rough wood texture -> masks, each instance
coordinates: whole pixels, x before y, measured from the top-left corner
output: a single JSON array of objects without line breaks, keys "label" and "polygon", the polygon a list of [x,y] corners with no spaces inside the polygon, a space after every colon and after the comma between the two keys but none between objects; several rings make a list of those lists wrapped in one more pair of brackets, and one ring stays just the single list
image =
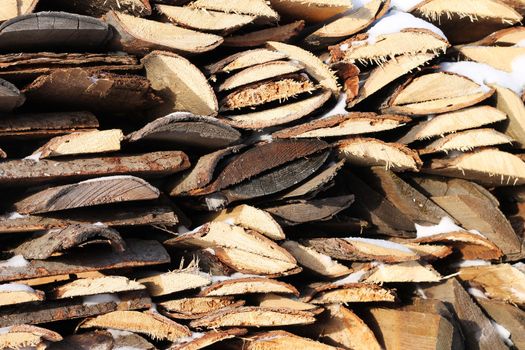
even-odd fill
[{"label": "rough wood texture", "polygon": [[25,96],[21,93],[17,87],[4,79],[0,79],[0,112],[10,112],[14,109],[22,105],[25,100]]}]

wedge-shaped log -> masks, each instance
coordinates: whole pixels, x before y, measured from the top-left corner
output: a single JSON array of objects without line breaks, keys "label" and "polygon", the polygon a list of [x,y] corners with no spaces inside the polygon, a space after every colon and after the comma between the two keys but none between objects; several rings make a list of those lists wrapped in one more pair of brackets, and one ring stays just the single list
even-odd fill
[{"label": "wedge-shaped log", "polygon": [[219,281],[205,288],[200,293],[201,296],[220,296],[239,295],[257,293],[261,294],[276,293],[299,295],[297,289],[290,284],[267,278],[261,277],[245,277],[240,273],[237,277],[234,273],[231,278],[215,278]]},{"label": "wedge-shaped log", "polygon": [[22,105],[25,101],[25,97],[16,86],[5,80],[0,78],[0,112],[10,112],[14,109]]},{"label": "wedge-shaped log", "polygon": [[0,266],[0,282],[56,276],[68,274],[77,274],[86,272],[133,267],[164,264],[170,262],[170,257],[162,245],[156,241],[150,241],[131,239],[126,241],[126,251],[119,253],[99,247],[93,248],[85,248],[85,254],[77,254],[54,257],[48,260],[34,260],[28,261],[19,256],[15,256],[14,260],[8,260]]},{"label": "wedge-shaped log", "polygon": [[355,314],[350,310],[341,305],[325,305],[326,311],[325,317],[312,325],[314,333],[319,335],[319,339],[325,343],[338,347],[354,349],[364,348],[372,350],[377,350],[381,349],[376,337],[369,327]]},{"label": "wedge-shaped log", "polygon": [[150,295],[156,297],[170,294],[181,291],[203,287],[211,283],[212,279],[208,275],[198,271],[198,269],[189,269],[175,270],[138,279],[138,282],[146,286]]},{"label": "wedge-shaped log", "polygon": [[506,346],[489,320],[483,313],[479,307],[471,298],[467,292],[461,285],[456,278],[452,278],[442,283],[423,288],[425,294],[429,298],[438,299],[451,305],[459,320],[462,332],[465,338],[465,342],[467,346],[474,346],[480,349],[506,349]]},{"label": "wedge-shaped log", "polygon": [[316,238],[303,240],[307,246],[311,247],[317,251],[337,259],[351,261],[373,261],[396,262],[418,260],[419,256],[412,250],[401,244],[379,239],[375,239],[355,237],[347,238]]},{"label": "wedge-shaped log", "polygon": [[423,75],[413,79],[402,85],[393,93],[382,108],[383,113],[396,113],[414,115],[436,114],[454,111],[474,105],[484,100],[492,95],[495,90],[480,85],[466,77],[457,74],[444,72],[438,72]]},{"label": "wedge-shaped log", "polygon": [[224,147],[237,142],[240,140],[241,134],[237,130],[215,118],[197,115],[186,112],[176,112],[157,119],[149,123],[141,129],[126,136],[127,141],[132,143],[141,141],[169,143],[169,144],[188,147],[197,147],[211,149],[216,149]]},{"label": "wedge-shaped log", "polygon": [[[155,350],[155,346],[148,341],[144,338],[136,333],[123,331],[113,330],[108,330],[112,337],[114,341],[113,346],[117,348],[122,347],[134,347],[145,350]],[[102,333],[106,331],[92,331],[91,334],[99,332]]]},{"label": "wedge-shaped log", "polygon": [[436,140],[428,145],[423,149],[419,150],[419,154],[428,154],[440,152],[444,152],[447,153],[453,151],[469,151],[478,148],[508,144],[512,144],[513,140],[512,138],[491,128],[484,128],[480,129],[473,129],[451,134]]},{"label": "wedge-shaped log", "polygon": [[304,28],[306,23],[302,20],[286,24],[255,31],[244,34],[236,35],[225,38],[224,42],[224,46],[237,47],[256,47],[265,45],[267,42],[272,41],[287,42],[299,35]]},{"label": "wedge-shaped log", "polygon": [[103,19],[113,28],[115,33],[110,44],[112,48],[117,50],[135,54],[144,54],[153,50],[163,50],[172,51],[181,54],[196,54],[206,52],[214,49],[223,42],[222,37],[216,35],[203,33],[196,31],[175,26],[169,23],[164,23],[140,18],[113,11],[109,11]]},{"label": "wedge-shaped log", "polygon": [[229,124],[237,128],[244,129],[253,129],[257,130],[289,123],[302,118],[311,114],[321,107],[332,95],[329,90],[324,90],[319,93],[301,100],[280,105],[276,107],[253,112],[230,115],[225,115],[225,121]]},{"label": "wedge-shaped log", "polygon": [[459,48],[460,54],[469,60],[489,65],[499,70],[511,73],[513,69],[512,65],[514,60],[525,54],[525,48],[521,47],[499,47],[477,46],[472,46],[463,46]]},{"label": "wedge-shaped log", "polygon": [[63,12],[38,12],[38,13],[22,15],[11,19],[3,23],[0,27],[0,51],[19,51],[40,49],[51,51],[55,49],[61,48],[89,50],[97,50],[104,46],[111,37],[112,33],[107,24],[96,18]]},{"label": "wedge-shaped log", "polygon": [[98,72],[91,72],[84,68],[72,68],[68,69],[58,69],[47,75],[40,76],[22,90],[30,102],[40,104],[47,104],[54,103],[78,109],[85,109],[101,111],[131,111],[142,110],[152,107],[161,101],[159,97],[155,96],[148,80],[144,77],[136,75],[120,75],[112,73]]},{"label": "wedge-shaped log", "polygon": [[250,108],[254,108],[258,106],[277,101],[283,101],[309,93],[314,92],[317,88],[314,83],[308,78],[302,75],[296,74],[280,77],[267,81],[259,82],[247,85],[232,92],[225,96],[220,102],[220,112],[226,112],[241,109]]},{"label": "wedge-shaped log", "polygon": [[400,127],[411,121],[410,118],[398,115],[378,115],[374,113],[360,112],[351,112],[345,115],[337,115],[321,119],[314,120],[310,122],[289,128],[281,130],[272,134],[273,137],[282,138],[304,138],[327,137],[347,136],[373,133],[390,130]]},{"label": "wedge-shaped log", "polygon": [[55,137],[34,152],[33,156],[41,158],[47,158],[59,156],[84,154],[110,152],[120,150],[120,143],[124,137],[121,130],[117,129],[112,129],[112,130],[77,132],[75,132],[67,135]]},{"label": "wedge-shaped log", "polygon": [[312,290],[304,300],[316,305],[333,304],[362,303],[361,302],[395,302],[397,297],[394,291],[369,283],[333,283],[315,283],[307,287]]},{"label": "wedge-shaped log", "polygon": [[280,225],[265,211],[249,205],[244,204],[232,208],[226,209],[214,214],[212,214],[208,217],[209,221],[225,222],[231,224],[240,226],[246,229],[255,231],[273,240],[281,240],[285,238],[285,235]]},{"label": "wedge-shaped log", "polygon": [[256,18],[255,16],[239,14],[240,13],[228,13],[188,7],[183,7],[164,5],[160,4],[155,7],[160,13],[168,18],[172,22],[180,26],[204,32],[210,32],[225,35],[229,34],[253,22]]},{"label": "wedge-shaped log", "polygon": [[[420,122],[397,141],[404,144],[409,144],[416,141],[421,141],[464,130],[477,128],[486,125],[495,123],[507,119],[506,113],[511,114],[502,109],[500,110],[490,106],[476,106],[452,112],[440,114],[428,120]],[[513,133],[508,133],[509,136],[514,137]],[[518,97],[516,96],[518,101],[522,104]]]},{"label": "wedge-shaped log", "polygon": [[368,308],[363,316],[364,320],[372,329],[376,335],[381,348],[392,350],[400,350],[412,347],[434,349],[453,349],[453,345],[452,336],[454,332],[454,325],[444,317],[437,314],[381,308]]},{"label": "wedge-shaped log", "polygon": [[126,249],[124,240],[116,230],[104,226],[75,224],[62,229],[53,229],[43,233],[43,234],[28,240],[24,242],[13,250],[14,255],[21,255],[25,258],[30,259],[46,259],[50,257],[54,254],[59,253],[78,246],[95,242],[98,243],[102,240],[107,241],[115,252],[122,252]]},{"label": "wedge-shaped log", "polygon": [[195,350],[205,348],[211,345],[215,344],[224,340],[230,339],[242,336],[247,333],[247,330],[242,328],[231,328],[224,330],[212,330],[205,333],[196,332],[192,332],[191,336],[182,340],[168,348],[170,350]]},{"label": "wedge-shaped log", "polygon": [[80,13],[96,17],[99,17],[107,13],[108,11],[113,10],[139,17],[151,15],[152,9],[149,0],[85,0],[58,0],[57,2],[61,8],[65,9],[70,12]]},{"label": "wedge-shaped log", "polygon": [[452,43],[465,43],[480,39],[496,30],[511,26],[513,24],[521,21],[522,16],[511,7],[499,1],[489,0],[476,1],[476,0],[463,1],[459,3],[452,0],[434,0],[421,3],[412,10],[413,13],[430,21],[440,26]]},{"label": "wedge-shaped log", "polygon": [[396,143],[387,143],[378,139],[368,138],[350,138],[339,142],[337,146],[340,157],[355,166],[367,167],[380,165],[395,171],[418,171],[422,164],[422,162],[416,152],[403,145]]},{"label": "wedge-shaped log", "polygon": [[470,44],[470,45],[491,46],[512,46],[518,44],[521,40],[525,38],[525,28],[521,26],[517,26],[499,30],[495,32],[488,35],[482,39]]},{"label": "wedge-shaped log", "polygon": [[96,297],[90,297],[59,300],[49,300],[43,303],[35,304],[9,306],[2,309],[0,313],[0,323],[1,327],[8,327],[14,324],[37,324],[76,319],[81,318],[88,317],[118,310],[131,310],[149,308],[151,305],[151,300],[144,291],[140,291],[135,292],[123,293],[117,296],[116,294],[102,294]]},{"label": "wedge-shaped log", "polygon": [[359,87],[359,91],[357,96],[349,101],[348,102],[348,107],[352,107],[371,96],[386,86],[407,73],[425,64],[437,56],[437,54],[431,53],[418,53],[420,54],[410,55],[404,54],[399,56],[394,59],[390,59],[381,65],[372,69]]},{"label": "wedge-shaped log", "polygon": [[476,301],[492,320],[509,331],[511,340],[516,348],[522,348],[525,344],[525,325],[523,321],[525,318],[525,311],[513,305],[507,303],[481,298],[476,298]]},{"label": "wedge-shaped log", "polygon": [[293,201],[283,205],[265,208],[265,210],[276,217],[280,221],[288,225],[303,224],[309,222],[329,220],[340,212],[348,208],[354,201],[354,195],[345,195],[347,196],[330,197],[319,199]]},{"label": "wedge-shaped log", "polygon": [[419,282],[439,282],[444,278],[430,265],[424,265],[416,261],[409,261],[395,264],[382,264],[373,268],[365,277],[363,282],[380,284],[385,283],[396,283]]},{"label": "wedge-shaped log", "polygon": [[239,307],[235,308],[230,308],[210,314],[200,319],[190,322],[190,327],[195,328],[207,328],[230,327],[261,327],[278,326],[301,325],[311,324],[315,322],[315,317],[313,313],[306,311],[302,311],[286,309],[255,307]]},{"label": "wedge-shaped log", "polygon": [[491,86],[495,89],[496,103],[496,107],[501,113],[505,113],[508,118],[508,122],[505,123],[502,130],[509,136],[513,138],[516,142],[517,147],[521,148],[525,148],[525,124],[524,120],[525,116],[525,107],[521,98],[513,91],[507,88],[495,84]]},{"label": "wedge-shaped log", "polygon": [[436,53],[445,52],[450,45],[445,38],[427,29],[419,28],[408,28],[397,32],[381,34],[376,38],[367,33],[363,34],[359,34],[337,45],[330,47],[331,55],[337,60],[344,60],[352,63],[359,62],[384,62],[390,57],[408,54],[412,55],[424,53]]},{"label": "wedge-shaped log", "polygon": [[509,264],[492,265],[461,268],[459,272],[459,279],[468,282],[475,287],[481,287],[486,295],[492,299],[508,302],[521,306],[525,304],[525,274],[515,267]]},{"label": "wedge-shaped log", "polygon": [[52,187],[28,196],[14,204],[15,211],[25,214],[34,213],[41,213],[98,205],[130,201],[149,200],[158,198],[160,194],[159,190],[140,178],[129,176],[109,176],[83,181],[75,184]]},{"label": "wedge-shaped log", "polygon": [[44,292],[32,288],[24,284],[14,283],[9,283],[7,284],[0,284],[0,306],[13,305],[17,304],[21,304],[29,302],[38,302],[44,300]]},{"label": "wedge-shaped log", "polygon": [[247,50],[228,56],[221,60],[206,66],[204,68],[207,74],[212,75],[222,73],[228,73],[257,65],[274,61],[286,59],[287,55],[284,53],[267,49],[261,48],[259,49]]},{"label": "wedge-shaped log", "polygon": [[297,300],[298,299],[285,295],[270,293],[265,294],[257,295],[256,300],[260,307],[279,308],[287,308],[297,310],[309,311],[315,314],[318,314],[322,312],[322,308],[318,306]]},{"label": "wedge-shaped log", "polygon": [[122,276],[104,276],[106,277],[84,278],[78,279],[55,288],[50,292],[55,299],[61,299],[81,296],[85,296],[109,293],[117,293],[141,290],[145,289],[145,286],[137,282]]},{"label": "wedge-shaped log", "polygon": [[237,13],[260,17],[266,20],[275,21],[279,20],[279,15],[263,0],[197,0],[190,5],[193,7],[229,13]]},{"label": "wedge-shaped log", "polygon": [[109,331],[98,331],[97,331],[81,333],[82,334],[75,334],[67,336],[61,341],[49,347],[49,349],[58,350],[63,350],[75,348],[80,349],[88,349],[97,346],[102,348],[107,349],[115,345],[116,342],[112,335]]},{"label": "wedge-shaped log", "polygon": [[306,72],[310,75],[324,87],[332,91],[333,95],[337,97],[339,94],[340,89],[335,74],[331,71],[327,65],[311,53],[297,46],[287,44],[275,41],[270,41],[267,45],[274,50],[285,53],[290,59],[299,61],[304,65]]},{"label": "wedge-shaped log", "polygon": [[163,116],[172,112],[179,111],[189,112],[199,115],[216,115],[218,110],[217,99],[214,92],[201,71],[188,60],[174,53],[163,51],[153,51],[147,55],[141,60],[146,70],[146,75],[150,82],[152,87],[164,100],[164,104],[158,107],[151,113],[157,116]]},{"label": "wedge-shaped log", "polygon": [[376,19],[382,16],[384,11],[386,11],[386,6],[383,6],[383,0],[373,0],[352,11],[348,11],[332,20],[327,20],[325,25],[311,33],[304,39],[305,44],[311,47],[320,48],[324,48],[359,32],[367,27]]},{"label": "wedge-shaped log", "polygon": [[512,186],[525,184],[525,162],[515,155],[495,149],[484,149],[482,150],[459,154],[458,156],[433,160],[420,171],[433,174],[466,179],[485,185],[492,186]]},{"label": "wedge-shaped log", "polygon": [[319,252],[312,248],[300,244],[294,241],[286,241],[281,245],[290,252],[298,262],[298,263],[314,273],[331,278],[335,278],[350,274],[352,270],[346,266],[338,262],[327,255]]},{"label": "wedge-shaped log", "polygon": [[2,22],[14,18],[18,16],[27,14],[32,12],[36,6],[39,0],[24,0],[19,2],[18,1],[12,2],[10,1],[5,3],[3,7],[0,11],[0,22]]},{"label": "wedge-shaped log", "polygon": [[62,340],[62,336],[58,333],[41,327],[26,325],[15,325],[8,328],[6,332],[0,335],[0,347],[7,349],[16,349],[25,347],[44,348],[48,346],[46,343],[58,342]]},{"label": "wedge-shaped log", "polygon": [[20,139],[27,138],[31,139],[41,137],[46,137],[65,134],[73,132],[90,131],[100,126],[97,119],[91,112],[58,112],[54,113],[20,114],[6,116],[0,120],[0,137],[5,138],[15,138]]},{"label": "wedge-shaped log", "polygon": [[162,309],[160,311],[166,314],[171,318],[182,319],[195,319],[200,318],[209,313],[228,307],[240,306],[244,305],[244,300],[236,300],[232,297],[228,296],[221,296],[213,297],[207,296],[205,297],[191,297],[179,299],[175,299],[161,302],[157,305]]},{"label": "wedge-shaped log", "polygon": [[114,311],[109,313],[88,319],[81,323],[80,328],[109,328],[140,333],[145,334],[155,339],[177,341],[181,338],[188,337],[191,333],[188,328],[154,312],[148,311],[141,312],[137,311]]},{"label": "wedge-shaped log", "polygon": [[298,19],[303,19],[309,22],[315,23],[324,21],[339,14],[346,12],[352,8],[352,3],[348,1],[342,0],[329,1],[325,0],[308,0],[304,1],[300,0],[271,0],[270,3],[275,10],[286,17]]},{"label": "wedge-shaped log", "polygon": [[294,348],[299,348],[315,350],[337,350],[338,348],[307,338],[298,336],[282,330],[273,330],[275,331],[261,332],[244,339],[243,347],[247,350],[273,349],[278,350],[284,350]]}]

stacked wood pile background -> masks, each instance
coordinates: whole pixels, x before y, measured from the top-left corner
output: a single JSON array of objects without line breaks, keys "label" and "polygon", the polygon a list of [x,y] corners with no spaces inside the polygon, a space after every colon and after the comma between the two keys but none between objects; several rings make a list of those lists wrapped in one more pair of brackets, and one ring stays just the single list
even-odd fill
[{"label": "stacked wood pile background", "polygon": [[522,25],[525,0],[0,0],[0,189],[2,193],[0,227],[0,348],[5,349],[357,349],[525,349],[525,220],[525,29]]}]

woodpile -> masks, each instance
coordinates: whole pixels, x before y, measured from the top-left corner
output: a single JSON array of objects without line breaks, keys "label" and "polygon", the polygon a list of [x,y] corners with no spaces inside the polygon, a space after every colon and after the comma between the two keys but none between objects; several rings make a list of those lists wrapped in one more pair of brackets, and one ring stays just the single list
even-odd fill
[{"label": "woodpile", "polygon": [[525,29],[521,24],[525,10],[522,0],[0,0],[0,190],[5,194],[0,213],[0,349],[91,349],[114,350],[191,349],[387,349],[492,350],[525,348]]}]

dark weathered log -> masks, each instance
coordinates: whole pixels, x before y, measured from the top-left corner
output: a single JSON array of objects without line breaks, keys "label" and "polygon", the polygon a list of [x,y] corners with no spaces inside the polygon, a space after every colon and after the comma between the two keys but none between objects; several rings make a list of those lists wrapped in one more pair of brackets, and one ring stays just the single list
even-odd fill
[{"label": "dark weathered log", "polygon": [[48,348],[50,350],[64,350],[73,349],[84,350],[88,350],[96,348],[98,350],[109,350],[113,349],[114,341],[113,337],[109,332],[105,331],[95,331],[93,332],[84,333],[78,334],[74,334],[64,338],[62,341],[49,345]]},{"label": "dark weathered log", "polygon": [[22,105],[25,100],[25,96],[21,93],[17,87],[4,79],[0,79],[0,112],[10,112],[14,109]]},{"label": "dark weathered log", "polygon": [[71,0],[56,0],[57,5],[70,12],[74,12],[96,17],[99,17],[105,14],[110,10],[114,10],[136,16],[146,16],[151,15],[152,9],[149,0]]}]

